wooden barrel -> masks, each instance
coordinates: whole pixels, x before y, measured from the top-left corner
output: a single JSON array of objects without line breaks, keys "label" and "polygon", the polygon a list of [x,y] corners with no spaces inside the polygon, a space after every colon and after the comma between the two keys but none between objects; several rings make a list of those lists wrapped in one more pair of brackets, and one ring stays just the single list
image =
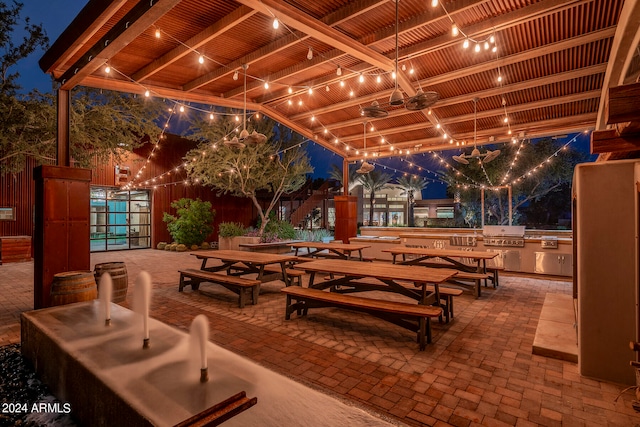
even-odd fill
[{"label": "wooden barrel", "polygon": [[97,298],[97,286],[93,275],[91,271],[69,271],[55,274],[51,287],[51,305],[56,306],[79,302],[89,301]]},{"label": "wooden barrel", "polygon": [[124,262],[108,262],[95,265],[95,280],[98,285],[98,293],[101,274],[108,272],[112,278],[113,286],[112,302],[117,303],[124,301],[126,299],[128,287],[128,277],[126,267]]}]

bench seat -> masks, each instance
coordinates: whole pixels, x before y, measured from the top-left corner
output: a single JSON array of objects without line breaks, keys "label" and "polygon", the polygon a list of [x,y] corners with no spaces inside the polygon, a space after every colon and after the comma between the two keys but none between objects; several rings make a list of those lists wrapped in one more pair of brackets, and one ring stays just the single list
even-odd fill
[{"label": "bench seat", "polygon": [[257,304],[261,281],[254,279],[248,279],[240,277],[221,274],[195,269],[186,269],[184,270],[179,270],[180,276],[179,292],[182,292],[185,286],[190,286],[194,290],[198,290],[201,282],[206,282],[218,284],[235,293],[239,296],[239,307],[243,309],[248,295],[250,296],[252,304]]},{"label": "bench seat", "polygon": [[486,281],[491,275],[484,273],[479,273],[465,272],[459,271],[456,275],[452,277],[444,283],[449,283],[471,289],[475,297],[477,298],[481,296],[481,281],[484,280],[486,285]]},{"label": "bench seat", "polygon": [[295,311],[300,315],[307,315],[309,308],[332,307],[338,307],[367,313],[417,333],[417,340],[422,351],[427,343],[431,343],[432,339],[430,322],[430,318],[442,316],[442,308],[417,304],[366,298],[308,288],[296,287],[288,287],[280,290],[287,295],[285,320],[290,320],[291,313]]},{"label": "bench seat", "polygon": [[[293,284],[293,279],[297,279],[297,286],[302,286],[302,278],[306,272],[292,268],[287,268],[286,271],[287,275],[290,279],[291,284]],[[276,265],[269,265],[264,268],[264,272],[276,273],[281,274],[281,270],[280,266]]]}]

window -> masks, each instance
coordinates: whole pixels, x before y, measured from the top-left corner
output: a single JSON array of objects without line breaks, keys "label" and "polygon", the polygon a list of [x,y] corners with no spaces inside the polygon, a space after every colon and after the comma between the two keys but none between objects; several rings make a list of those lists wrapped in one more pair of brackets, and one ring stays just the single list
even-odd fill
[{"label": "window", "polygon": [[150,192],[145,190],[123,191],[100,187],[91,187],[90,235],[92,252],[117,250],[150,247],[151,241],[150,236],[151,220]]},{"label": "window", "polygon": [[15,208],[11,207],[0,207],[0,221],[11,221],[15,220]]},{"label": "window", "polygon": [[439,218],[454,218],[454,207],[440,207],[436,208],[436,217]]}]

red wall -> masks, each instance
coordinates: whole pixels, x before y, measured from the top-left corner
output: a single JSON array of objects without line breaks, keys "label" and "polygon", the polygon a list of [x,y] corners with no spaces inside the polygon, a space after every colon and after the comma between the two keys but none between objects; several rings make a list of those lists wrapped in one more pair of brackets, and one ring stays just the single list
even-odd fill
[{"label": "red wall", "polygon": [[[144,164],[147,164],[140,179],[135,181],[140,182],[160,176],[163,172],[172,171],[171,175],[161,180],[156,179],[156,188],[152,190],[152,248],[160,241],[170,242],[171,238],[162,219],[164,212],[176,213],[170,206],[171,202],[184,197],[209,201],[216,212],[214,225],[215,230],[207,241],[217,240],[217,228],[219,223],[227,221],[241,222],[246,226],[251,224],[257,216],[257,212],[249,199],[222,195],[218,197],[212,188],[183,184],[186,176],[181,167],[177,173],[173,170],[182,163],[184,154],[196,145],[192,142],[172,135],[167,135],[161,142],[153,157],[148,156],[153,145],[148,144],[130,154],[120,166],[129,166],[133,177]],[[0,206],[16,206],[16,221],[0,221],[0,236],[32,235],[33,227],[34,185],[32,174],[36,163],[30,158],[24,171],[14,175],[10,174],[0,175]],[[92,185],[115,187],[115,162],[107,161],[96,165],[92,170]]]}]

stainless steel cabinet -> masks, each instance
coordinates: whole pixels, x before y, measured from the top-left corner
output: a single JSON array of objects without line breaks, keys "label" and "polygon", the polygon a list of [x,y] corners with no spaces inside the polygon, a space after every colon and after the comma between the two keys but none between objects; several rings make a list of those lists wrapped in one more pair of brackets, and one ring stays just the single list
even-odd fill
[{"label": "stainless steel cabinet", "polygon": [[534,272],[536,273],[565,276],[572,276],[573,260],[572,254],[568,253],[535,252],[535,265]]},{"label": "stainless steel cabinet", "polygon": [[496,252],[500,254],[488,263],[488,266],[492,265],[498,267],[503,267],[507,271],[521,271],[521,255],[519,250],[495,249],[487,249],[488,252]]}]

